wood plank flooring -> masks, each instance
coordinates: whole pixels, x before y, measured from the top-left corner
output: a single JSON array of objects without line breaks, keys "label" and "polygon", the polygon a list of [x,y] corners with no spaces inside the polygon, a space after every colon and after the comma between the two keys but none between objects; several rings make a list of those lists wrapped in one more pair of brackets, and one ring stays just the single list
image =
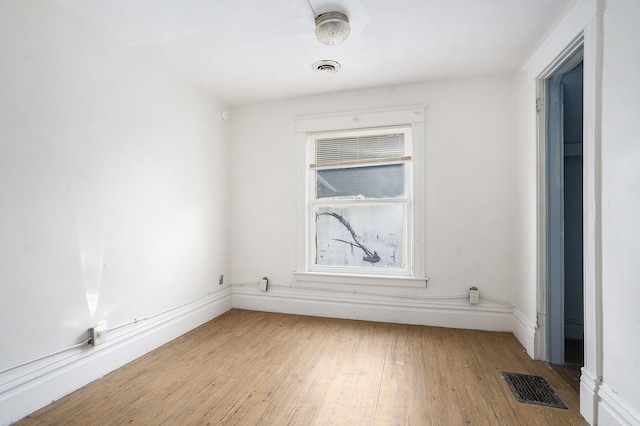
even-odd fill
[{"label": "wood plank flooring", "polygon": [[[299,316],[238,310],[232,310],[23,419],[18,425],[343,425],[586,425],[579,413],[578,395],[561,377],[544,363],[531,360],[512,334]],[[516,401],[501,375],[505,371],[543,376],[570,409],[566,410],[520,403]]]}]

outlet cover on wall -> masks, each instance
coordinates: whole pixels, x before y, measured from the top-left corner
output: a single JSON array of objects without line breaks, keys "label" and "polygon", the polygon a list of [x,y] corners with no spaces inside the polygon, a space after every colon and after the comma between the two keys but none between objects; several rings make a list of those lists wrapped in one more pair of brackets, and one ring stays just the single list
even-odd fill
[{"label": "outlet cover on wall", "polygon": [[107,326],[106,321],[100,321],[97,326],[93,327],[89,329],[89,336],[90,338],[89,343],[94,346],[98,346],[106,341],[106,336]]},{"label": "outlet cover on wall", "polygon": [[478,304],[480,300],[479,291],[476,287],[471,287],[469,290],[469,303],[472,304]]},{"label": "outlet cover on wall", "polygon": [[259,283],[259,287],[261,291],[265,291],[266,293],[268,286],[268,279],[267,277],[263,277],[260,281]]}]

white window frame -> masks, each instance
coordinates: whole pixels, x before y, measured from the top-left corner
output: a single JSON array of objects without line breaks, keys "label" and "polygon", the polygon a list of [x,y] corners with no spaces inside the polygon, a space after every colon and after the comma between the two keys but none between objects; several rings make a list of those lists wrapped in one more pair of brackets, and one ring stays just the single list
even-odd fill
[{"label": "white window frame", "polygon": [[[332,115],[301,117],[295,120],[296,130],[296,157],[298,173],[297,185],[298,199],[298,234],[297,267],[294,274],[296,281],[329,284],[353,284],[419,287],[425,287],[427,279],[425,275],[425,219],[424,196],[425,192],[424,171],[424,130],[426,105],[377,110],[363,111]],[[410,239],[407,243],[408,255],[406,270],[392,275],[370,268],[364,273],[343,269],[339,272],[330,268],[313,268],[314,245],[310,239],[310,229],[312,217],[312,209],[309,192],[313,189],[309,164],[309,135],[317,133],[350,131],[408,126],[410,130],[412,166],[408,168],[412,174],[412,187],[407,188],[410,194],[407,215],[408,226],[407,235]]]},{"label": "white window frame", "polygon": [[[413,193],[412,150],[412,130],[410,126],[400,126],[369,129],[362,129],[346,131],[309,133],[307,150],[309,170],[307,172],[307,198],[308,208],[307,251],[309,255],[307,261],[307,270],[311,272],[349,274],[382,275],[397,276],[412,276],[413,266],[412,245],[413,223],[412,212]],[[378,205],[389,204],[400,205],[404,207],[405,214],[403,226],[403,246],[402,255],[404,262],[404,267],[391,269],[372,266],[353,267],[317,265],[313,259],[317,259],[317,244],[313,237],[317,235],[315,212],[316,207],[326,207]],[[403,197],[386,199],[374,198],[352,199],[316,198],[316,181],[313,177],[319,170],[342,169],[355,167],[388,165],[403,164],[405,193]],[[317,140],[325,139],[356,138],[372,136],[381,136],[387,134],[403,134],[403,156],[389,159],[361,160],[347,164],[335,164],[324,167],[316,164],[315,152]]]}]

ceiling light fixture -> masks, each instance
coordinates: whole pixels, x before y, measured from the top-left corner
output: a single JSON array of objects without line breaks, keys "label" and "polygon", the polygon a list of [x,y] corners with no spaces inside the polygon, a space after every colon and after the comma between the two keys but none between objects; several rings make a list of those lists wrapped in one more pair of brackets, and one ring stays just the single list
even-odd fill
[{"label": "ceiling light fixture", "polygon": [[316,24],[315,35],[319,41],[327,45],[333,45],[342,43],[350,35],[350,27],[348,18],[345,14],[338,12],[328,12],[318,15],[315,20]]}]

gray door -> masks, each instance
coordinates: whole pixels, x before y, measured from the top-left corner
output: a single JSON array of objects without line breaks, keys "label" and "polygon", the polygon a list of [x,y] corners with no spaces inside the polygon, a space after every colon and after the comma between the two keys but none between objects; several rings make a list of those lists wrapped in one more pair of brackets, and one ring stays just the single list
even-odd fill
[{"label": "gray door", "polygon": [[563,162],[564,154],[563,96],[562,75],[556,75],[546,80],[546,119],[547,143],[546,152],[547,234],[547,272],[546,276],[547,286],[546,298],[547,314],[547,362],[559,364],[564,363],[564,166]]},{"label": "gray door", "polygon": [[580,62],[562,70],[546,80],[546,163],[547,225],[546,317],[547,357],[548,362],[560,364],[566,362],[565,338],[571,338],[570,343],[583,339],[583,235],[582,152],[582,63],[580,57]]}]

